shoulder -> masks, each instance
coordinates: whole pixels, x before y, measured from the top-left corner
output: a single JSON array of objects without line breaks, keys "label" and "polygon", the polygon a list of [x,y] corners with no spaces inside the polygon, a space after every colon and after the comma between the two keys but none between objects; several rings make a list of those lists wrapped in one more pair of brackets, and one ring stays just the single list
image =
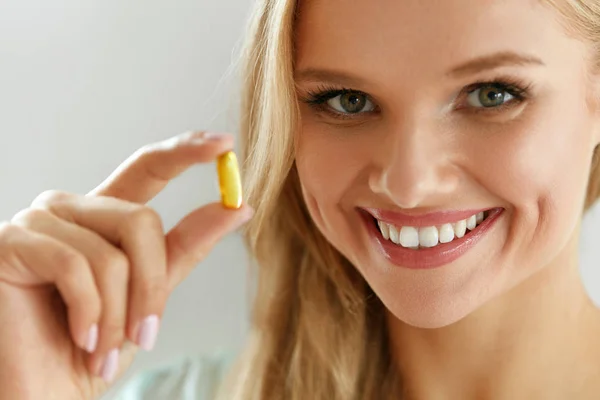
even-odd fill
[{"label": "shoulder", "polygon": [[188,357],[174,364],[140,373],[132,378],[116,396],[114,400],[211,400],[215,397],[218,386],[223,379],[234,359],[231,354],[217,354],[212,356]]}]

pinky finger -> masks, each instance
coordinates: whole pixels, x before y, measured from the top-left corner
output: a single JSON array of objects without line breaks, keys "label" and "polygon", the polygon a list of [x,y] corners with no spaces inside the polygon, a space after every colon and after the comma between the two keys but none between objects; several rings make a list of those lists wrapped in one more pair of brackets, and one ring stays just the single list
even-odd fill
[{"label": "pinky finger", "polygon": [[101,304],[99,295],[91,268],[86,258],[80,253],[71,247],[49,236],[43,235],[14,224],[0,225],[0,262],[7,265],[0,265],[0,279],[17,284],[55,284],[67,308],[70,332],[74,342],[81,348],[89,352],[93,352],[96,346],[98,338],[97,322],[100,318]]}]

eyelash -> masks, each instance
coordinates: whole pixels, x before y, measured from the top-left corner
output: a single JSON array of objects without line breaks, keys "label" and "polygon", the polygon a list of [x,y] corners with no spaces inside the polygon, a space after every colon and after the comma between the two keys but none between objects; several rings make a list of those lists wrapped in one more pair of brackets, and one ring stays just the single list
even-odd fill
[{"label": "eyelash", "polygon": [[[338,88],[334,86],[321,85],[316,90],[307,92],[300,100],[308,105],[318,112],[325,113],[334,118],[345,120],[350,120],[358,118],[367,114],[377,113],[379,109],[374,100],[367,94],[361,91],[348,88]],[[496,107],[483,107],[461,106],[455,109],[459,111],[465,111],[477,114],[495,114],[500,113],[525,101],[530,97],[531,89],[531,84],[527,84],[517,79],[510,77],[504,77],[491,80],[482,80],[471,84],[462,89],[457,99],[468,95],[479,89],[490,87],[494,87],[511,95],[512,99]],[[347,113],[341,113],[332,109],[327,102],[335,97],[349,93],[364,96],[375,105],[375,111],[361,112],[353,114]]]},{"label": "eyelash", "polygon": [[352,94],[356,94],[367,97],[370,101],[374,101],[365,93],[360,91],[347,88],[340,89],[333,86],[321,85],[316,90],[307,92],[305,96],[300,98],[301,101],[307,104],[316,111],[325,113],[337,119],[348,120],[354,119],[364,113],[349,114],[339,113],[326,104],[328,101],[338,96],[351,93]]}]

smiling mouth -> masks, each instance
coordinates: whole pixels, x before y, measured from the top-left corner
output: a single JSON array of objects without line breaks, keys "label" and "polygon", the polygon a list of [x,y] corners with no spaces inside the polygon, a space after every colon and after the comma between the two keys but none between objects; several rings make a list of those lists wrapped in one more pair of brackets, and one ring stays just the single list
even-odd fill
[{"label": "smiling mouth", "polygon": [[413,250],[417,250],[434,248],[442,244],[450,243],[457,240],[470,236],[490,215],[490,210],[486,210],[472,215],[465,219],[436,226],[424,226],[420,227],[410,226],[398,226],[376,219],[378,218],[372,217],[373,222],[383,239],[400,247]]}]

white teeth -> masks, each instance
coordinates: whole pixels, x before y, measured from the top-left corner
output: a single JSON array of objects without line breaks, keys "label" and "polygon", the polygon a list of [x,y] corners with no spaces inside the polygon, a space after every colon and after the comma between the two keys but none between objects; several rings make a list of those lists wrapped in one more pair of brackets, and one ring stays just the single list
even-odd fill
[{"label": "white teeth", "polygon": [[439,233],[437,227],[424,227],[419,229],[419,245],[423,247],[435,247],[438,243]]},{"label": "white teeth", "polygon": [[399,234],[398,229],[394,226],[390,225],[389,228],[389,232],[390,240],[395,243],[397,244],[401,243],[399,241]]},{"label": "white teeth", "polygon": [[476,215],[476,223],[479,224],[483,221],[484,217],[484,212],[481,212]]},{"label": "white teeth", "polygon": [[451,242],[454,238],[454,230],[451,224],[448,224],[450,223],[442,225],[439,229],[439,242],[442,243],[447,243]]},{"label": "white teeth", "polygon": [[476,215],[473,215],[466,220],[466,225],[468,230],[472,230],[475,229],[477,223],[476,220]]},{"label": "white teeth", "polygon": [[454,224],[454,231],[457,238],[461,238],[465,235],[467,227],[466,220],[461,220]]},{"label": "white teeth", "polygon": [[379,221],[378,220],[378,224],[383,237],[385,238],[383,239],[389,240],[390,238],[390,234],[389,225],[386,223]]},{"label": "white teeth", "polygon": [[419,247],[419,234],[417,228],[407,226],[403,226],[400,231],[400,244],[404,247],[410,248],[411,247]]},{"label": "white teeth", "polygon": [[417,227],[406,226],[398,227],[381,221],[377,221],[382,237],[406,248],[414,249],[434,247],[440,243],[448,243],[452,241],[456,238],[461,238],[465,236],[467,230],[472,231],[484,220],[485,216],[483,211],[464,220],[461,220],[454,223],[447,223],[438,227],[434,226],[424,227],[417,228]]}]

